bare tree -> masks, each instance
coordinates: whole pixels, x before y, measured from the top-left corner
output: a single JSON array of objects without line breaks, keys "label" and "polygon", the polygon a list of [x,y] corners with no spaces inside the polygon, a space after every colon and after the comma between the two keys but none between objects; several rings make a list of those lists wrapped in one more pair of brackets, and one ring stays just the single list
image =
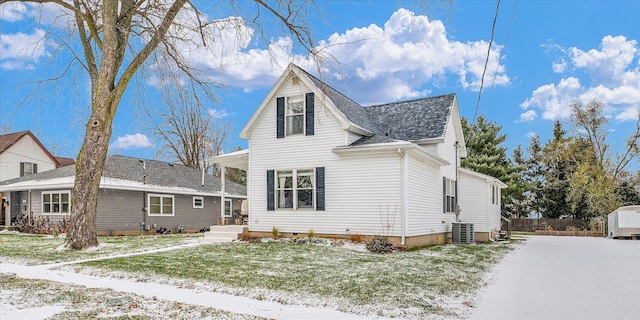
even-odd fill
[{"label": "bare tree", "polygon": [[[63,77],[77,64],[90,81],[90,113],[82,146],[77,157],[75,181],[73,189],[69,232],[66,239],[67,247],[78,249],[97,246],[96,219],[98,190],[112,132],[113,121],[124,93],[143,66],[155,66],[154,72],[161,74],[163,79],[178,79],[200,88],[207,98],[212,98],[215,85],[197,69],[190,65],[181,49],[180,44],[215,46],[215,28],[219,26],[207,18],[194,3],[187,0],[164,1],[154,0],[26,0],[38,4],[56,5],[61,13],[56,21],[66,21],[68,35],[53,35],[62,43],[58,51],[66,48],[71,57],[62,55],[68,66],[58,75],[49,80],[54,81]],[[265,21],[258,18],[264,15],[272,15],[278,24],[311,54],[315,54],[308,21],[308,11],[317,7],[312,3],[283,0],[268,3],[262,0],[255,0],[256,9],[250,20],[257,28]],[[225,28],[235,28],[237,37],[246,37],[247,28],[231,19],[227,19]],[[220,3],[229,7],[229,12],[239,13],[240,7],[236,2]],[[1,5],[14,0],[0,0]],[[218,10],[224,10],[216,5],[211,5]]]},{"label": "bare tree", "polygon": [[160,142],[160,147],[156,153],[156,158],[175,159],[184,165],[196,169],[204,170],[208,172],[213,168],[214,174],[217,169],[205,160],[211,157],[220,154],[224,151],[232,129],[232,123],[215,118],[212,114],[200,105],[200,100],[183,95],[184,91],[171,92],[166,90],[163,96],[167,112],[161,113],[162,123],[157,123],[151,112],[147,111],[150,121],[150,126],[154,135]]}]

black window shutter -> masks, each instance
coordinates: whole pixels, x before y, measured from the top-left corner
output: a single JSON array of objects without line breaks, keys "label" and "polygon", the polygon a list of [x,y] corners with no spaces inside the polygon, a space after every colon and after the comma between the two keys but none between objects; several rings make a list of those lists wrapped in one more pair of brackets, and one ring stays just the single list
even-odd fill
[{"label": "black window shutter", "polygon": [[446,177],[443,177],[443,212],[446,213],[447,211],[447,189],[446,184],[447,180]]},{"label": "black window shutter", "polygon": [[277,138],[284,138],[285,134],[285,98],[283,97],[278,97],[277,100]]},{"label": "black window shutter", "polygon": [[33,174],[36,174],[37,172],[37,164],[33,163],[35,164],[32,164]]},{"label": "black window shutter", "polygon": [[457,212],[458,196],[458,188],[457,181],[454,181],[455,195],[453,207],[453,211],[456,212]]},{"label": "black window shutter", "polygon": [[24,176],[24,162],[20,162],[20,175],[21,177]]},{"label": "black window shutter", "polygon": [[309,136],[310,135],[314,135],[314,93],[311,92],[306,94],[306,99],[305,103],[306,107],[306,118],[305,116],[306,131],[305,135]]},{"label": "black window shutter", "polygon": [[316,210],[323,211],[325,210],[325,167],[317,167],[316,170]]},{"label": "black window shutter", "polygon": [[267,170],[267,210],[270,211],[274,211],[275,209],[275,199],[274,186],[275,188],[274,181],[274,170]]}]

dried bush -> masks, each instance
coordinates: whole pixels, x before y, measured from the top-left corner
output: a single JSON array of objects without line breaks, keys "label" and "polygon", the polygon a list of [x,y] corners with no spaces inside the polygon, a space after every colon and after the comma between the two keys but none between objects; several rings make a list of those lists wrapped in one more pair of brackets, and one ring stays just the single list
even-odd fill
[{"label": "dried bush", "polygon": [[366,242],[366,248],[369,252],[376,253],[389,253],[393,251],[394,247],[392,243],[388,238],[381,236],[374,236],[372,239]]},{"label": "dried bush", "polygon": [[310,229],[308,232],[307,237],[310,238],[315,238],[316,236],[316,234],[313,229]]},{"label": "dried bush", "polygon": [[18,231],[23,233],[40,234],[51,234],[52,225],[49,217],[35,217],[30,220],[28,216],[24,215],[17,218],[16,227]]},{"label": "dried bush", "polygon": [[293,242],[299,244],[323,244],[326,242],[322,239],[320,238],[316,238],[307,237],[303,238],[299,238],[293,239]]},{"label": "dried bush", "polygon": [[247,233],[243,233],[239,235],[239,240],[243,242],[256,243],[261,241],[259,237],[251,235]]},{"label": "dried bush", "polygon": [[354,234],[350,235],[350,241],[357,243],[360,243],[364,241],[364,236],[361,234],[355,233],[357,234]]}]

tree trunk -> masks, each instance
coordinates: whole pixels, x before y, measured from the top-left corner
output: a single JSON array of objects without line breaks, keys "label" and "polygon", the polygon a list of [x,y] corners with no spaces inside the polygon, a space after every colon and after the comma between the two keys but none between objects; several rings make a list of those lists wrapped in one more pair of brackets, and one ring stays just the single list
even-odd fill
[{"label": "tree trunk", "polygon": [[113,109],[112,104],[119,99],[110,98],[104,99],[94,99],[92,116],[86,127],[86,132],[83,144],[76,161],[76,168],[75,181],[72,193],[70,222],[66,242],[66,246],[73,249],[83,249],[97,245],[96,221],[99,186],[112,133],[112,124],[115,113],[108,111]]}]

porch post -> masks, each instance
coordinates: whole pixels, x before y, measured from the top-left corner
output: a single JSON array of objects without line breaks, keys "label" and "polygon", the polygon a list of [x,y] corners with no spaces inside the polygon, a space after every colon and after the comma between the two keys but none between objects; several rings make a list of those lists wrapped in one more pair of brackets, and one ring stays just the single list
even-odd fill
[{"label": "porch post", "polygon": [[224,225],[225,213],[225,197],[226,177],[226,172],[225,167],[224,165],[220,165],[221,175],[221,211],[220,220],[222,225]]}]

